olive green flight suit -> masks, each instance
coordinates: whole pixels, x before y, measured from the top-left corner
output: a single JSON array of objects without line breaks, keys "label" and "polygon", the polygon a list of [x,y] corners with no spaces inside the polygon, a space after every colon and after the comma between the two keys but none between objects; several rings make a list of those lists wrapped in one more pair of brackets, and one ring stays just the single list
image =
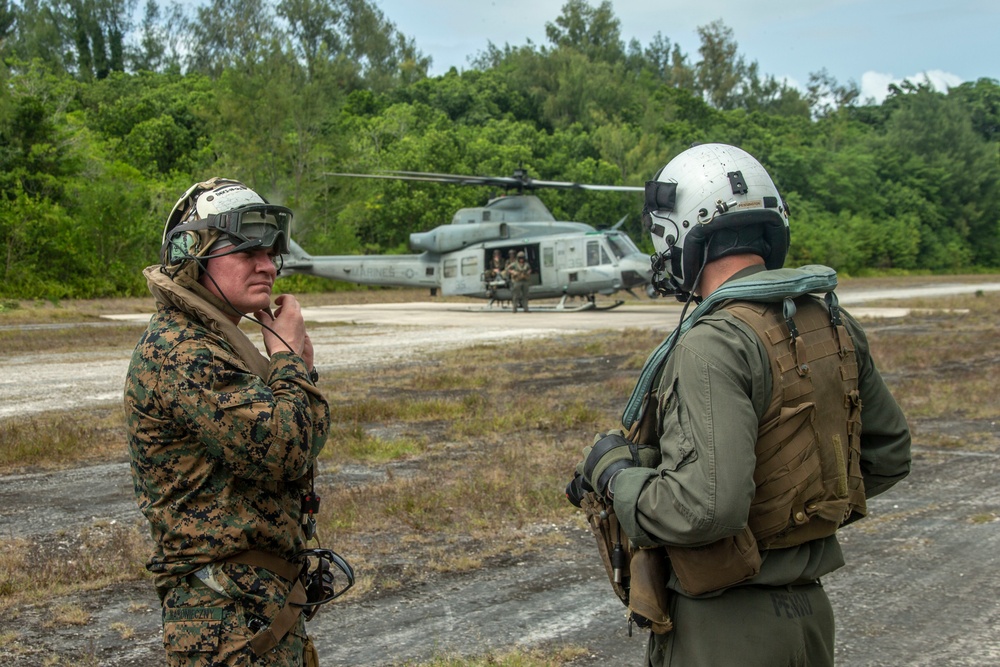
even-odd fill
[{"label": "olive green flight suit", "polygon": [[[669,396],[670,408],[662,416],[660,427],[661,463],[658,468],[628,468],[616,475],[613,506],[623,529],[636,546],[702,546],[743,531],[755,492],[755,444],[760,420],[773,393],[767,350],[752,329],[722,308],[699,319],[679,340],[665,365],[658,392],[661,408]],[[792,547],[763,551],[760,573],[739,585],[698,596],[688,596],[672,571],[668,579],[674,630],[663,635],[650,633],[647,661],[650,666],[727,667],[823,666],[833,664],[834,621],[830,604],[818,580],[845,564],[836,534]],[[844,322],[856,348],[862,409],[861,466],[867,498],[880,494],[909,474],[910,434],[904,416],[873,363],[863,329],[845,313]],[[733,277],[743,277],[761,270],[754,267]]]}]

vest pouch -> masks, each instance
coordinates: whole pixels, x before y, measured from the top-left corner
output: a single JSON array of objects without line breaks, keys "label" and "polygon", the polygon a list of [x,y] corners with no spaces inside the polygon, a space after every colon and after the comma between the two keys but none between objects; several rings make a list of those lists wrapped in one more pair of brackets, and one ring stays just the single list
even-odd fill
[{"label": "vest pouch", "polygon": [[670,632],[673,627],[669,612],[667,557],[663,546],[654,548],[640,549],[633,551],[630,563],[630,585],[628,607],[640,627],[648,627],[653,633],[662,634]]},{"label": "vest pouch", "polygon": [[729,587],[747,580],[755,576],[760,572],[761,558],[755,537],[749,527],[745,527],[739,534],[722,539],[702,547],[666,547],[672,568],[684,590],[691,595],[699,595]]},{"label": "vest pouch", "polygon": [[627,537],[618,522],[612,505],[607,503],[593,492],[587,492],[581,500],[581,506],[585,512],[589,526],[596,539],[599,555],[604,566],[613,590],[617,597],[628,607],[629,601],[629,585],[631,548]]},{"label": "vest pouch", "polygon": [[304,667],[320,667],[319,655],[312,638],[307,636],[303,648],[303,663]]}]

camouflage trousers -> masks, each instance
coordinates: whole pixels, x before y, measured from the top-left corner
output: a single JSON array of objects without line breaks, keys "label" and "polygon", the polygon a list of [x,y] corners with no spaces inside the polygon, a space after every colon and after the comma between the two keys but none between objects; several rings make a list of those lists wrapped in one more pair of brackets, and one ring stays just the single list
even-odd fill
[{"label": "camouflage trousers", "polygon": [[188,575],[172,586],[158,589],[162,600],[163,640],[169,667],[235,667],[239,666],[300,667],[304,664],[304,652],[312,647],[306,636],[304,619],[300,616],[293,627],[272,650],[260,657],[256,657],[249,643],[255,633],[268,626],[283,605],[292,584],[266,569],[232,563],[217,563],[205,567],[197,574]]},{"label": "camouflage trousers", "polygon": [[513,312],[517,312],[518,308],[522,309],[526,312],[529,310],[528,305],[529,282],[525,281],[514,281],[511,288],[512,294],[512,304]]}]

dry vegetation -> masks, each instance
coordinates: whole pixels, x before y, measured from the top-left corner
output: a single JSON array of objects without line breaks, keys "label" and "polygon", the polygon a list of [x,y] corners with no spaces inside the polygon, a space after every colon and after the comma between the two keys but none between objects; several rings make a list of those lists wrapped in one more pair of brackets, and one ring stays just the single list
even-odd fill
[{"label": "dry vegetation", "polygon": [[[370,596],[445,571],[464,571],[544,548],[549,534],[538,526],[582,521],[566,502],[562,491],[583,447],[596,431],[614,426],[642,363],[660,339],[650,332],[627,330],[540,341],[508,349],[484,345],[422,359],[418,363],[373,369],[361,384],[354,374],[327,374],[320,382],[330,399],[336,426],[321,459],[318,490],[323,498],[320,529],[322,541],[348,557],[363,576],[350,595]],[[934,299],[926,307],[964,309],[964,314],[935,311],[906,318],[865,323],[874,355],[914,426],[918,445],[997,448],[996,425],[1000,410],[993,372],[1000,357],[1000,297],[994,294]],[[6,627],[17,618],[19,606],[44,597],[146,577],[142,565],[150,548],[143,523],[106,524],[38,543],[0,538],[0,619]],[[48,413],[25,419],[0,420],[0,473],[125,459],[121,412],[111,408],[84,413]],[[572,651],[560,656],[519,653],[471,661],[437,661],[433,665],[552,665],[573,660]],[[96,348],[132,344],[119,327],[94,327],[84,344]],[[8,351],[30,349],[32,336],[0,330],[0,360]],[[0,312],[0,325],[31,321],[18,311],[31,312],[32,306]],[[109,305],[80,304],[69,307],[81,322]],[[61,610],[54,623],[86,622],[71,610]],[[57,347],[65,333],[50,332],[45,339]],[[0,633],[0,648],[16,639],[16,633]],[[47,306],[38,308],[46,322],[57,319]]]},{"label": "dry vegetation", "polygon": [[[572,515],[561,490],[580,450],[595,431],[616,421],[622,397],[656,339],[648,332],[624,331],[561,341],[547,340],[509,350],[487,345],[427,358],[413,364],[373,370],[362,384],[354,374],[326,374],[320,384],[330,398],[335,425],[321,460],[318,489],[324,500],[319,534],[366,574],[351,595],[388,589],[434,572],[475,568],[497,557],[509,557],[518,549],[536,549],[546,538],[532,535],[531,524],[565,520]],[[145,577],[142,565],[151,549],[141,521],[133,525],[96,526],[78,535],[60,535],[57,545],[0,539],[0,610],[33,598],[104,586],[113,582]],[[0,420],[0,473],[55,469],[99,462],[125,460],[122,412],[114,406],[82,412],[50,412],[22,419]],[[88,347],[132,345],[136,337],[135,326],[123,343],[119,327],[95,327],[85,340]],[[4,350],[23,352],[35,334],[18,329],[0,331],[19,343]],[[344,466],[363,471],[361,482],[340,473]],[[73,339],[62,330],[43,330],[59,336],[58,341]]]},{"label": "dry vegetation", "polygon": [[[425,576],[425,572],[474,568],[493,559],[513,556],[517,550],[542,547],[546,536],[532,534],[531,525],[566,521],[572,514],[562,491],[581,449],[596,431],[617,421],[621,397],[656,340],[648,332],[624,331],[559,341],[549,340],[503,352],[495,346],[475,347],[409,366],[375,371],[361,390],[347,377],[325,378],[337,426],[322,460],[331,486],[319,490],[332,510],[321,525],[321,534],[340,549],[364,559],[365,571],[378,573],[369,586],[381,590]],[[362,484],[343,484],[337,472],[344,465],[379,466],[378,479]],[[404,553],[397,548],[400,543],[408,545]]]},{"label": "dry vegetation", "polygon": [[[956,444],[973,449],[980,447],[995,450],[996,425],[1000,415],[1000,396],[996,391],[995,371],[1000,363],[1000,296],[992,293],[910,302],[905,305],[928,310],[903,320],[868,325],[869,337],[883,375],[892,387],[920,441],[926,444],[939,445]],[[952,309],[952,313],[941,313],[942,308]]]}]

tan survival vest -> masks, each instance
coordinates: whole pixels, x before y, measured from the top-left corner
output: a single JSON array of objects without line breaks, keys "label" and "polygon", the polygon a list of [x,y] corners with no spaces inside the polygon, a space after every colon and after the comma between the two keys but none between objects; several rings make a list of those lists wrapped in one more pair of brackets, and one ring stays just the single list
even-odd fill
[{"label": "tan survival vest", "polygon": [[748,526],[739,534],[702,547],[665,547],[672,568],[684,590],[696,595],[735,585],[759,574],[761,550],[791,547],[831,535],[844,523],[864,516],[867,512],[860,463],[861,403],[858,388],[858,370],[854,344],[843,324],[833,293],[827,295],[827,307],[816,297],[787,298],[780,304],[733,300],[721,306],[752,329],[765,346],[771,367],[772,397],[758,427],[754,478],[756,489],[749,513]]},{"label": "tan survival vest", "polygon": [[756,446],[755,493],[749,516],[749,526],[762,549],[785,548],[832,535],[844,522],[862,517],[867,513],[860,463],[861,402],[858,387],[858,368],[854,345],[844,325],[837,304],[830,299],[826,307],[815,297],[806,296],[785,300],[782,309],[755,302],[732,302],[723,307],[754,330],[767,349],[773,385],[771,401],[760,422]]}]

